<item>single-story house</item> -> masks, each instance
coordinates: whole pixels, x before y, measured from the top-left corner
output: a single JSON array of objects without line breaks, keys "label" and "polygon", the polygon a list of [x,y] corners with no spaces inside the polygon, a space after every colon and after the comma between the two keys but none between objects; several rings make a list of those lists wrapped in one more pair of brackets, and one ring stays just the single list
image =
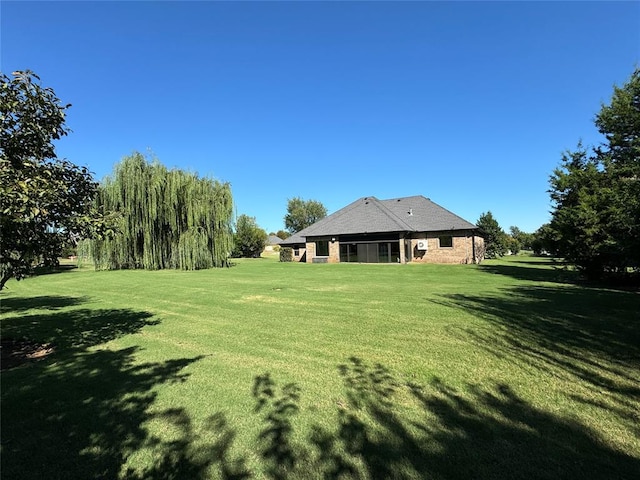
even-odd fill
[{"label": "single-story house", "polygon": [[291,247],[293,251],[293,260],[310,263],[332,263],[347,262],[370,263],[405,263],[412,262],[435,263],[478,263],[484,258],[484,239],[479,228],[423,196],[413,196],[386,200],[380,200],[374,197],[363,197],[295,234],[280,243],[281,247]]},{"label": "single-story house", "polygon": [[266,243],[265,250],[265,251],[269,252],[274,251],[276,246],[279,245],[282,241],[282,239],[281,239],[275,235],[269,235]]}]

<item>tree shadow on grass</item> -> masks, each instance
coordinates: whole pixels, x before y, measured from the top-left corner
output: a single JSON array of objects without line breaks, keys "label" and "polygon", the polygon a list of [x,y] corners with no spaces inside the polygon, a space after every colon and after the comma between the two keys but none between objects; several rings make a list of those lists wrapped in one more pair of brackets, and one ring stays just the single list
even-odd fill
[{"label": "tree shadow on grass", "polygon": [[586,278],[583,273],[579,272],[567,262],[559,259],[517,260],[513,258],[507,258],[503,263],[495,264],[491,262],[485,262],[478,266],[480,270],[491,274],[508,276],[517,280],[581,285],[586,287],[614,289],[624,291],[639,291],[640,279],[639,275],[607,275],[599,280]]},{"label": "tree shadow on grass", "polygon": [[[138,333],[145,327],[158,323],[148,312],[125,309],[96,310],[81,308],[4,319],[2,324],[3,335],[26,337],[55,345],[56,353],[38,364],[28,364],[2,373],[2,446],[1,465],[3,478],[46,478],[50,479],[93,478],[113,479],[117,478],[150,479],[205,478],[215,463],[227,478],[243,478],[234,474],[242,471],[242,465],[230,460],[227,452],[234,434],[223,418],[217,415],[207,426],[210,442],[197,442],[199,435],[185,411],[179,408],[161,412],[153,411],[157,386],[188,381],[188,374],[183,370],[203,357],[171,359],[157,362],[144,362],[139,359],[140,348],[102,349],[100,345],[123,336]],[[181,435],[176,439],[159,438],[149,431],[147,424],[155,419],[180,428]],[[152,467],[135,470],[127,463],[131,454],[146,448],[153,452],[155,462]],[[40,297],[53,309],[81,303],[65,297]],[[25,306],[19,302],[12,302],[18,311]],[[30,300],[25,301],[29,308],[35,308]]]},{"label": "tree shadow on grass", "polygon": [[55,266],[41,267],[37,267],[34,269],[33,276],[40,276],[45,275],[62,273],[69,272],[78,268],[77,264],[69,264],[61,263]]},{"label": "tree shadow on grass", "polygon": [[[269,372],[256,376],[253,387],[254,413],[260,429],[253,444],[243,447],[258,459],[250,471],[247,458],[233,453],[236,431],[221,412],[213,412],[203,425],[194,421],[182,406],[159,411],[155,406],[158,386],[189,381],[187,368],[202,357],[143,362],[139,346],[119,349],[100,348],[103,342],[139,332],[154,322],[150,313],[130,310],[93,310],[80,308],[4,320],[15,335],[29,335],[59,345],[56,355],[38,364],[2,373],[2,472],[4,478],[90,478],[148,480],[269,478],[274,479],[417,479],[526,479],[632,479],[640,469],[640,459],[611,449],[598,432],[574,420],[544,410],[530,403],[505,383],[481,386],[470,383],[456,389],[437,377],[424,384],[406,381],[381,364],[370,365],[356,356],[336,368],[344,389],[331,418],[301,427],[304,393],[295,382],[279,386]],[[614,339],[630,349],[634,340],[593,325],[588,333],[573,339],[574,316],[566,326],[544,301],[551,292],[538,292],[538,315],[557,322],[566,351],[572,352],[579,346],[610,355]],[[571,375],[579,375],[578,366],[556,365],[543,355],[554,355],[544,337],[550,332],[525,323],[530,307],[505,304],[501,306],[523,324],[519,333],[532,335],[528,341],[539,352],[539,367],[567,368]],[[622,369],[634,358],[622,355],[607,368]],[[504,343],[495,353],[515,357],[514,347]],[[633,307],[623,304],[619,313],[625,318]],[[138,464],[130,460],[142,452],[148,457]],[[577,362],[565,352],[556,361]],[[501,310],[487,310],[487,318],[495,318]],[[161,422],[159,434],[148,425]],[[463,301],[457,297],[445,299],[449,303]],[[614,296],[611,306],[621,302]]]},{"label": "tree shadow on grass", "polygon": [[560,378],[569,383],[578,380],[592,391],[590,395],[573,395],[573,399],[612,411],[625,420],[629,427],[640,435],[638,408],[640,404],[640,297],[637,293],[569,286],[558,288],[531,286],[512,288],[501,294],[480,296],[455,294],[443,296],[442,304],[467,311],[491,323],[491,328],[460,328],[463,337],[500,358],[505,358],[525,369],[533,367]]},{"label": "tree shadow on grass", "polygon": [[577,283],[580,279],[578,272],[574,271],[568,270],[564,264],[558,263],[548,263],[528,261],[516,261],[512,260],[509,265],[501,264],[481,263],[478,268],[482,271],[491,274],[508,276],[515,279],[520,280],[539,282],[564,283]]},{"label": "tree shadow on grass", "polygon": [[158,320],[152,319],[152,314],[128,309],[90,309],[81,308],[46,314],[23,315],[19,317],[11,317],[2,321],[2,336],[17,338],[26,338],[52,344],[60,354],[80,349],[84,349],[111,341],[122,336],[137,333],[144,327],[159,324]]},{"label": "tree shadow on grass", "polygon": [[9,313],[19,313],[33,309],[44,310],[54,310],[79,305],[87,301],[87,297],[57,296],[37,296],[33,297],[12,297],[6,298],[0,297],[0,314]]},{"label": "tree shadow on grass", "polygon": [[472,478],[495,479],[585,479],[635,478],[640,467],[640,459],[610,449],[596,432],[573,420],[560,417],[529,404],[507,385],[497,384],[489,388],[469,384],[462,390],[454,389],[436,377],[427,385],[409,383],[398,378],[382,365],[369,366],[360,358],[352,358],[338,369],[344,381],[346,401],[338,406],[336,427],[313,425],[307,439],[301,440],[295,434],[296,417],[300,412],[300,391],[295,384],[287,384],[280,390],[268,372],[256,378],[254,395],[264,426],[260,436],[262,442],[259,452],[264,463],[263,475],[277,480],[303,478],[343,479],[348,478],[393,479],[465,479]]}]

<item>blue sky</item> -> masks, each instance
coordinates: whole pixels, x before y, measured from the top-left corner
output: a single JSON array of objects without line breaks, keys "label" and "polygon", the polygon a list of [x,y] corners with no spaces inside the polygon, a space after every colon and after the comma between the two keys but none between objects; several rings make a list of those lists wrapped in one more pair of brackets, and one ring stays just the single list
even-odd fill
[{"label": "blue sky", "polygon": [[622,85],[640,63],[640,2],[59,2],[0,2],[2,72],[31,68],[65,103],[72,103],[67,124],[74,131],[57,144],[58,155],[90,168],[98,180],[108,174],[117,162],[134,151],[151,152],[165,165],[189,170],[231,183],[238,214],[255,216],[259,225],[271,232],[282,228],[288,197],[320,200],[332,212],[360,197],[372,195],[382,199],[421,194],[474,223],[483,212],[490,211],[506,231],[512,224],[530,233],[549,220],[548,179],[565,149],[573,149],[580,139],[588,146],[602,141],[592,122],[602,103],[608,103],[614,84]]}]

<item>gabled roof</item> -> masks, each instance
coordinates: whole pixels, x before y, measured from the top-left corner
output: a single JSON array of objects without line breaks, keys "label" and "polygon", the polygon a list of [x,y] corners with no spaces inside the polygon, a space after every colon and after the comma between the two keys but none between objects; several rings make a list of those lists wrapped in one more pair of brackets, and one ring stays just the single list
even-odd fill
[{"label": "gabled roof", "polygon": [[279,245],[282,241],[282,239],[275,235],[269,235],[267,241],[267,245]]},{"label": "gabled roof", "polygon": [[411,232],[423,232],[478,229],[476,226],[440,206],[423,196],[412,196],[386,200],[379,200],[375,197],[363,197],[288,238],[281,243],[289,245],[305,242],[307,237],[348,235],[370,233]]},{"label": "gabled roof", "polygon": [[387,208],[399,216],[403,216],[405,221],[413,227],[413,231],[420,232],[436,231],[477,229],[478,227],[432,201],[424,196],[412,196],[381,201]]}]

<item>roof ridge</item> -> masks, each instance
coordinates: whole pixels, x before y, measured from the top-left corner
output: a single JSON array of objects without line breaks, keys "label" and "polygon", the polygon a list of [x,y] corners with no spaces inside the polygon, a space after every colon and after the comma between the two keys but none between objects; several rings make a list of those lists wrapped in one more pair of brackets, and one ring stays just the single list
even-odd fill
[{"label": "roof ridge", "polygon": [[377,204],[384,214],[400,227],[402,227],[401,230],[410,231],[414,231],[416,230],[412,227],[400,217],[390,210],[384,203],[385,202],[377,199],[378,198],[373,197],[377,203]]},{"label": "roof ridge", "polygon": [[450,214],[466,223],[470,224],[477,227],[478,226],[474,223],[470,222],[467,220],[448,209],[437,203],[423,196],[426,200],[432,203],[445,211]]},{"label": "roof ridge", "polygon": [[360,197],[354,201],[344,207],[329,215],[319,220],[313,224],[297,233],[302,232],[306,230],[308,231],[304,233],[310,233],[312,234],[315,229],[314,227],[322,226],[322,224],[327,223],[323,220],[331,218],[333,220],[340,217],[357,206],[361,200],[366,200],[373,199],[379,201],[374,197]]}]

